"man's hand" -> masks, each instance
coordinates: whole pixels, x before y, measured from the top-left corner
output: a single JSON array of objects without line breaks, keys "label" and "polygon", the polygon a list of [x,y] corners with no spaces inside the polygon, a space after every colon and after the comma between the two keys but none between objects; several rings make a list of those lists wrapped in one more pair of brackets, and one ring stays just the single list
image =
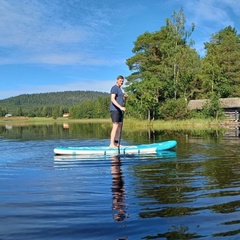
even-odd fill
[{"label": "man's hand", "polygon": [[123,111],[126,111],[126,108],[124,107],[119,108]]}]

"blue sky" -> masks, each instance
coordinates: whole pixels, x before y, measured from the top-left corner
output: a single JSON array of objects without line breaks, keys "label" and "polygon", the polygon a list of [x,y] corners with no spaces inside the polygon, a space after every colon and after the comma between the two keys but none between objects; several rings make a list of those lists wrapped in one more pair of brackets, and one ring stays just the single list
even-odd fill
[{"label": "blue sky", "polygon": [[170,18],[174,11],[178,11],[182,6],[186,19],[186,27],[190,26],[193,21],[197,27],[191,37],[195,42],[195,47],[200,55],[204,54],[204,42],[208,42],[213,34],[229,25],[236,28],[239,34],[240,0],[124,0],[118,1],[112,0],[0,0],[0,99],[26,94],[75,90],[88,90],[108,92],[115,83],[115,79],[119,75],[127,76],[131,74],[125,60],[133,56],[132,49],[138,36],[146,32],[155,32],[165,25],[166,18]]}]

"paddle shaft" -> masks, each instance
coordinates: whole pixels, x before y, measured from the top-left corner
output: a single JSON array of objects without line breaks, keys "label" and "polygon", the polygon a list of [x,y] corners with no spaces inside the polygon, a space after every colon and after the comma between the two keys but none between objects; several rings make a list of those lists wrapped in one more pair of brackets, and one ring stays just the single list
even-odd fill
[{"label": "paddle shaft", "polygon": [[[121,138],[123,125],[124,115],[124,113],[126,112],[122,111],[122,121],[119,135],[118,144],[118,152],[120,155],[120,148]],[[126,106],[126,100],[125,98],[124,106]]]},{"label": "paddle shaft", "polygon": [[119,146],[120,144],[121,138],[123,125],[124,115],[124,111],[122,111],[122,121],[120,129],[119,138],[118,143],[119,141]]}]

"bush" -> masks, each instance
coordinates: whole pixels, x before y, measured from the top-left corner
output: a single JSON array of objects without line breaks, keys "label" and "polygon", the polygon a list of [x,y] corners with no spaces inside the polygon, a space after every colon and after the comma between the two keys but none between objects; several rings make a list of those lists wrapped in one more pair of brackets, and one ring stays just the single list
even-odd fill
[{"label": "bush", "polygon": [[178,119],[180,120],[188,118],[188,116],[187,103],[185,99],[181,98],[176,100],[174,99],[167,100],[161,108],[160,106],[160,116],[165,120],[169,120]]},{"label": "bush", "polygon": [[208,100],[204,106],[202,111],[204,115],[208,118],[212,118],[217,119],[224,117],[223,110],[221,107],[220,101],[218,96],[217,95],[213,93],[209,101]]}]

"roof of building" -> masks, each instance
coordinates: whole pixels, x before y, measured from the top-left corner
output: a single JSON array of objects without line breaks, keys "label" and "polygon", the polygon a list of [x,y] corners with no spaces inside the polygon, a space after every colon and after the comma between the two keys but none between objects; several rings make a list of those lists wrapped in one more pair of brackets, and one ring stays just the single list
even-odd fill
[{"label": "roof of building", "polygon": [[[221,107],[224,108],[240,108],[240,98],[220,98]],[[203,99],[199,100],[190,100],[188,104],[189,111],[190,110],[201,110],[203,107],[206,102],[207,104],[208,99]]]}]

